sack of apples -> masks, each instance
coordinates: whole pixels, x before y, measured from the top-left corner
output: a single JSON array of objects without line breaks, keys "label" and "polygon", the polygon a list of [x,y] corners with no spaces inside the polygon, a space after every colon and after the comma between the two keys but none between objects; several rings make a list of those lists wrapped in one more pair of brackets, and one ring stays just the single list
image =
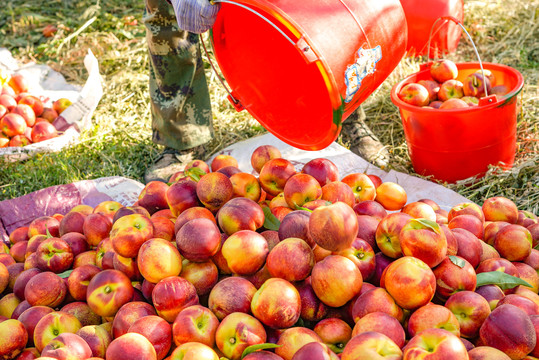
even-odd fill
[{"label": "sack of apples", "polygon": [[150,181],[128,206],[109,200],[75,206],[63,212],[39,217],[11,229],[8,243],[0,247],[0,358],[141,360],[174,359],[218,360],[385,359],[403,360],[426,359],[532,359],[539,354],[536,331],[539,326],[539,250],[539,221],[534,214],[519,209],[510,199],[500,196],[485,199],[482,205],[464,201],[444,211],[433,199],[412,200],[411,189],[357,169],[346,174],[327,158],[313,158],[298,168],[275,147],[263,144],[250,153],[252,172],[241,171],[235,156],[219,154],[210,161],[194,160],[168,183]]},{"label": "sack of apples", "polygon": [[60,74],[43,65],[30,64],[22,65],[15,61],[7,49],[0,49],[0,156],[9,161],[23,160],[36,153],[58,151],[76,140],[82,130],[90,124],[90,118],[102,94],[102,91],[96,58],[90,52],[85,59],[85,64],[90,75],[84,89],[68,84]]}]

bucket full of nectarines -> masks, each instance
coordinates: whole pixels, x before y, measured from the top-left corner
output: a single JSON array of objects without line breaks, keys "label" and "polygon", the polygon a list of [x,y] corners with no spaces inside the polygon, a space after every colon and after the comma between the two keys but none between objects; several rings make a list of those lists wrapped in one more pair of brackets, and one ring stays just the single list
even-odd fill
[{"label": "bucket full of nectarines", "polygon": [[[450,183],[476,176],[483,176],[491,164],[506,169],[511,167],[514,161],[516,146],[516,128],[518,109],[517,96],[523,88],[523,77],[516,69],[501,64],[481,62],[479,55],[472,41],[479,62],[454,63],[446,59],[421,64],[420,71],[407,77],[392,88],[391,95],[392,102],[399,108],[407,144],[413,167],[416,173]],[[458,23],[466,34],[471,38],[460,22],[450,17],[442,17]]]}]

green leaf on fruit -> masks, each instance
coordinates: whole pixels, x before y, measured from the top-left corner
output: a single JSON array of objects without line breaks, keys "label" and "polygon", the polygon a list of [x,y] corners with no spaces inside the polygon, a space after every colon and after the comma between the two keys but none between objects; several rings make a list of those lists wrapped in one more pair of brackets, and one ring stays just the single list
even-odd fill
[{"label": "green leaf on fruit", "polygon": [[428,228],[429,228],[435,232],[440,233],[441,230],[440,229],[439,225],[434,221],[422,218],[417,218],[419,219],[415,219],[411,220],[414,221],[418,222],[424,226]]},{"label": "green leaf on fruit", "polygon": [[68,270],[64,272],[57,274],[59,277],[64,278],[68,278],[71,273],[72,273],[73,269],[69,270]]},{"label": "green leaf on fruit", "polygon": [[279,345],[271,343],[265,343],[261,344],[258,344],[252,345],[246,348],[242,354],[241,359],[242,359],[251,353],[261,350],[272,349],[280,347],[282,345]]},{"label": "green leaf on fruit", "polygon": [[529,283],[522,279],[508,274],[500,271],[491,271],[477,274],[477,282],[476,286],[478,287],[491,284],[499,286],[502,290],[511,289],[517,286],[522,285],[528,287],[532,287]]},{"label": "green leaf on fruit", "polygon": [[463,268],[464,267],[466,263],[464,259],[458,257],[453,255],[450,255],[449,258],[452,263],[461,268]]},{"label": "green leaf on fruit", "polygon": [[307,211],[312,213],[312,210],[308,208],[303,207],[296,205],[295,208],[296,206],[296,210],[302,210]]},{"label": "green leaf on fruit", "polygon": [[268,230],[273,230],[278,231],[280,226],[280,222],[278,218],[274,215],[273,214],[269,208],[264,206],[263,209],[262,207],[265,216],[264,225],[262,226]]},{"label": "green leaf on fruit", "polygon": [[186,170],[184,170],[184,174],[189,177],[196,182],[198,182],[202,176],[206,175],[206,172],[203,170],[197,167],[193,167]]}]

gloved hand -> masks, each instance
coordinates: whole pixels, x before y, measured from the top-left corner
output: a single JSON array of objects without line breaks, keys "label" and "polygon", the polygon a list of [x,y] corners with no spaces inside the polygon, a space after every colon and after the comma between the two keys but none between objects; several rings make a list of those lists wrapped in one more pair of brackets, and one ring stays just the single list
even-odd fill
[{"label": "gloved hand", "polygon": [[210,29],[214,23],[218,12],[220,8],[220,4],[212,5],[209,0],[171,0],[171,3],[174,9],[179,27],[183,30],[200,34]]}]

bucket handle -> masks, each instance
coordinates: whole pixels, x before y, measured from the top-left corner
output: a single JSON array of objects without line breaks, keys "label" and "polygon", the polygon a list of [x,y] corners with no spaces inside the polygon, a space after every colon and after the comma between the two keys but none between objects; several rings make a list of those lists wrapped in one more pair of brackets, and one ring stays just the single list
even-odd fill
[{"label": "bucket handle", "polygon": [[[305,40],[304,36],[301,36],[299,40],[295,42],[275,24],[263,15],[255,10],[237,2],[229,0],[211,0],[211,4],[220,3],[225,3],[238,6],[253,13],[266,22],[275,29],[289,42],[294,46],[298,48],[307,61],[312,62],[318,58],[314,53],[312,49]],[[224,79],[219,73],[210,56],[205,43],[202,34],[200,34],[200,39],[207,58],[213,70],[226,91],[229,99],[238,112],[244,109],[244,107],[237,98],[234,97],[231,91],[225,84]]]},{"label": "bucket handle", "polygon": [[[459,20],[452,16],[442,16],[437,19],[433,24],[430,31],[428,43],[427,59],[430,59],[430,50],[431,46],[430,46],[434,28],[436,24],[440,21],[451,21],[455,22],[459,26],[460,26],[465,33],[469,39],[471,43],[478,60],[483,78],[483,79],[487,79],[486,78],[482,62],[479,53],[475,44],[471,36],[463,25]],[[488,92],[486,82],[487,81],[483,81],[484,90],[485,94],[485,98],[488,97]],[[492,102],[494,99],[488,99],[488,102]]]}]

